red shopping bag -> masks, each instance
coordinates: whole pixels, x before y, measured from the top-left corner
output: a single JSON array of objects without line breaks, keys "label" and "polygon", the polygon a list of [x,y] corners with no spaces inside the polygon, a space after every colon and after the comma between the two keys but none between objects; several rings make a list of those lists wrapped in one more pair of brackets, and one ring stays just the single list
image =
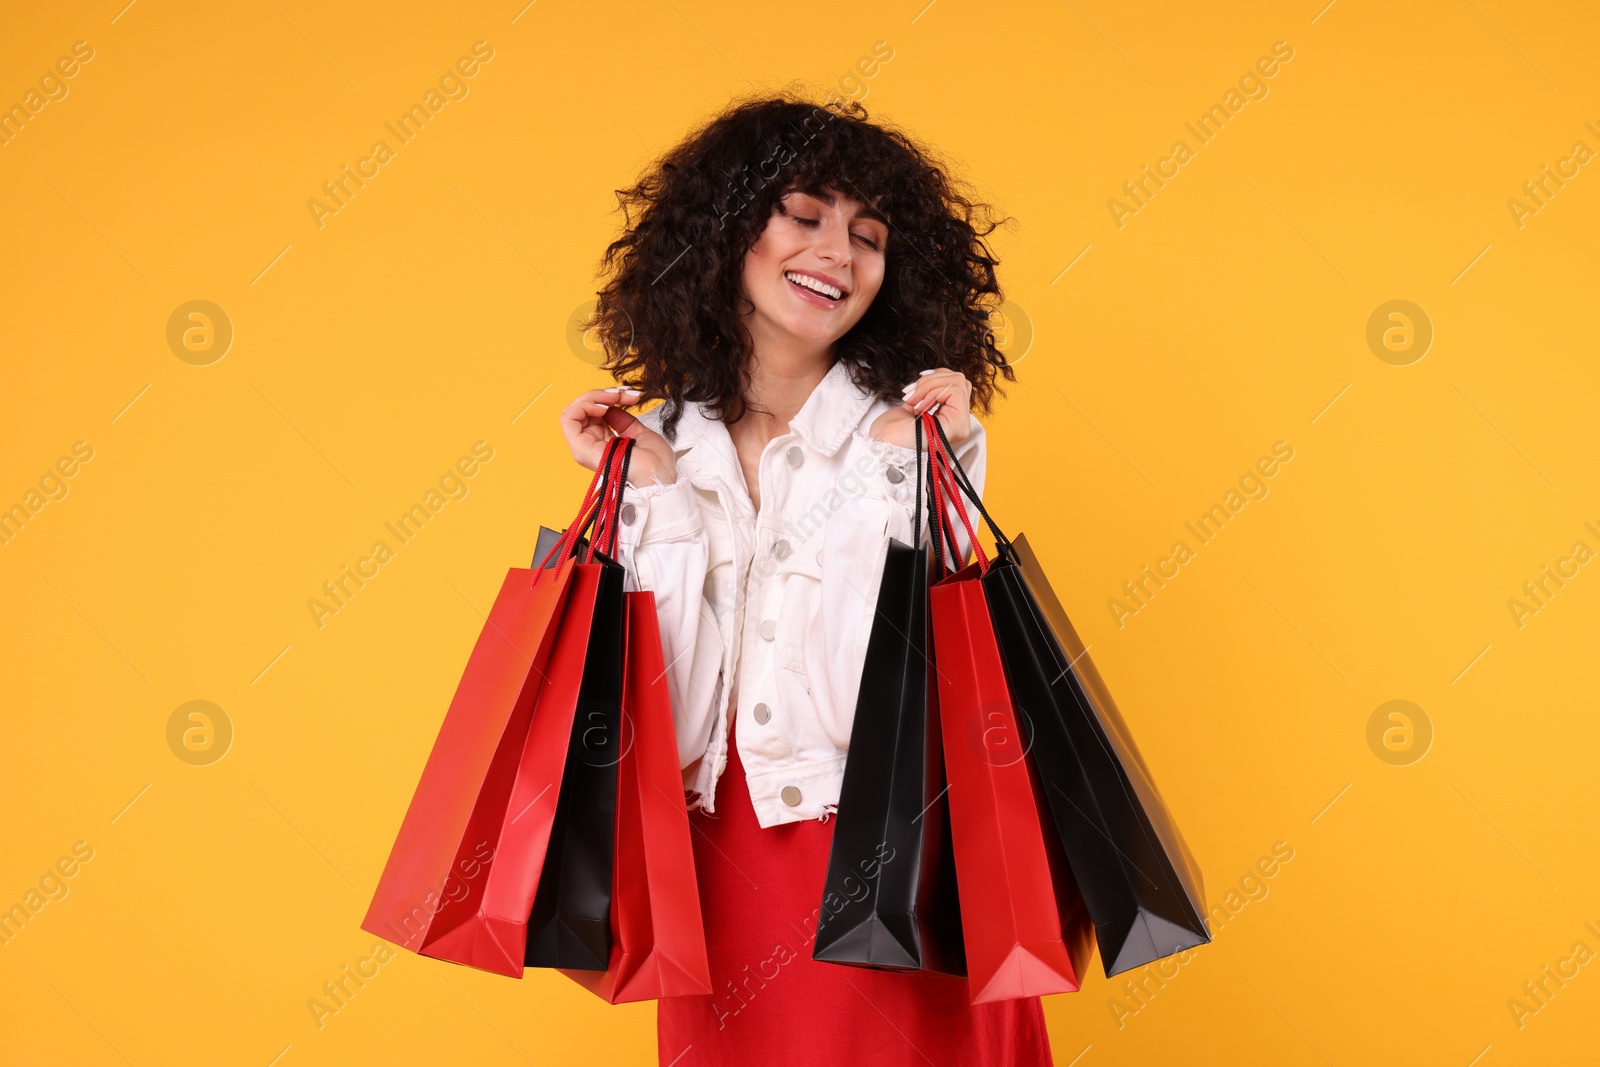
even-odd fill
[{"label": "red shopping bag", "polygon": [[564,973],[612,1004],[617,1003],[712,993],[703,921],[654,595],[648,591],[627,593],[623,712],[623,751],[619,764],[611,915],[612,945],[608,969],[604,972],[562,969]]},{"label": "red shopping bag", "polygon": [[946,551],[954,558],[955,544],[946,504],[951,504],[965,526],[978,561],[934,583],[929,597],[953,845],[972,1004],[1077,990],[1091,951],[1092,925],[1057,841],[1046,830],[1038,783],[1025,756],[1028,737],[1019,724],[980,579],[988,564],[953,485],[935,457],[931,491],[936,501],[935,554],[942,575]]},{"label": "red shopping bag", "polygon": [[510,568],[454,695],[361,927],[411,951],[515,977],[522,975],[528,916],[549,835],[574,712],[598,581],[598,566],[575,561],[570,552],[607,504],[615,448],[598,468],[575,521],[556,548],[554,568]]}]

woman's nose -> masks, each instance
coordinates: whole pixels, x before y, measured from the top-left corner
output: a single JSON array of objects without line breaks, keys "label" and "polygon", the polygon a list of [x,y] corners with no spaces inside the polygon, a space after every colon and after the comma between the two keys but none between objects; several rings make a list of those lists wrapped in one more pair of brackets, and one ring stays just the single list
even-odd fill
[{"label": "woman's nose", "polygon": [[835,263],[843,264],[848,263],[851,255],[848,230],[841,226],[828,226],[820,236],[817,251],[820,257]]}]

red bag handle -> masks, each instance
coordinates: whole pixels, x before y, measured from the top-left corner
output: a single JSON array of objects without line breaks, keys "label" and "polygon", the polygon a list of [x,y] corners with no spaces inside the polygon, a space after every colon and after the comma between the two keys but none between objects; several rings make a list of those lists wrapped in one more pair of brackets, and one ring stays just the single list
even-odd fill
[{"label": "red bag handle", "polygon": [[619,518],[625,492],[634,439],[617,437],[617,444],[611,453],[613,457],[612,466],[603,485],[603,500],[600,506],[589,556],[592,562],[594,552],[599,551],[601,545],[606,545],[605,553],[614,558],[619,534]]},{"label": "red bag handle", "polygon": [[560,537],[535,567],[535,577],[548,566],[553,556],[557,561],[557,566],[567,558],[567,549],[569,541],[573,539],[574,531],[586,527],[592,520],[592,509],[595,503],[597,488],[600,484],[606,468],[606,463],[598,464],[576,516],[563,531]]},{"label": "red bag handle", "polygon": [[937,570],[942,575],[959,571],[962,562],[957,552],[957,543],[947,510],[943,505],[944,492],[934,470],[936,454],[933,433],[927,433],[928,447],[926,474],[924,475],[922,448],[925,427],[929,420],[926,416],[918,416],[915,425],[915,443],[917,448],[919,499],[921,488],[925,485],[928,492],[928,511],[931,544]]},{"label": "red bag handle", "polygon": [[1014,552],[1011,541],[1001,530],[984,505],[979,494],[959,462],[955,459],[950,444],[941,424],[934,422],[934,429],[940,441],[947,468],[994,536],[997,558],[1014,559]]},{"label": "red bag handle", "polygon": [[929,473],[930,491],[934,498],[932,517],[937,521],[937,534],[941,537],[944,547],[944,557],[948,562],[948,569],[950,573],[960,570],[965,561],[963,556],[958,553],[958,545],[949,515],[946,497],[948,492],[940,482],[935,471],[933,458],[930,454],[930,468]]},{"label": "red bag handle", "polygon": [[927,425],[930,460],[930,471],[935,499],[934,505],[945,533],[953,557],[959,558],[956,541],[945,504],[951,504],[969,536],[969,542],[978,561],[981,573],[987,573],[990,563],[977,537],[954,471],[955,462],[950,453],[948,443],[934,415],[925,413],[919,417]]},{"label": "red bag handle", "polygon": [[535,568],[535,580],[554,556],[556,569],[569,558],[574,557],[578,542],[593,524],[602,517],[610,490],[616,459],[624,439],[615,436],[607,444],[602,460],[597,466],[575,518]]},{"label": "red bag handle", "polygon": [[989,561],[976,535],[966,507],[954,478],[942,456],[935,466],[941,481],[941,489],[954,508],[969,536],[969,542],[979,563],[981,573],[987,573]]}]

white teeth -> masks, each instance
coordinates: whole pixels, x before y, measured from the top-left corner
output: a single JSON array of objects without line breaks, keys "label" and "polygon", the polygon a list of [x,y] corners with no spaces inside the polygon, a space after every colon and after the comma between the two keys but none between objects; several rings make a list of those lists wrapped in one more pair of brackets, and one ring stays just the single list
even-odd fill
[{"label": "white teeth", "polygon": [[837,300],[843,297],[843,291],[811,277],[793,272],[786,272],[785,277],[790,281]]}]

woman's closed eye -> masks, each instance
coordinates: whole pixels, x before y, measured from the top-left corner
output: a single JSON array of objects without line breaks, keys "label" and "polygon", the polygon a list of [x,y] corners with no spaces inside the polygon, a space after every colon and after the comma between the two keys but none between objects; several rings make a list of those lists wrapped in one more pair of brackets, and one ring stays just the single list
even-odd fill
[{"label": "woman's closed eye", "polygon": [[[873,239],[871,235],[864,233],[855,233],[851,235],[866,247],[874,251],[878,250],[880,246],[877,241]],[[814,228],[820,225],[820,219],[791,215],[794,222],[807,228]]]}]

